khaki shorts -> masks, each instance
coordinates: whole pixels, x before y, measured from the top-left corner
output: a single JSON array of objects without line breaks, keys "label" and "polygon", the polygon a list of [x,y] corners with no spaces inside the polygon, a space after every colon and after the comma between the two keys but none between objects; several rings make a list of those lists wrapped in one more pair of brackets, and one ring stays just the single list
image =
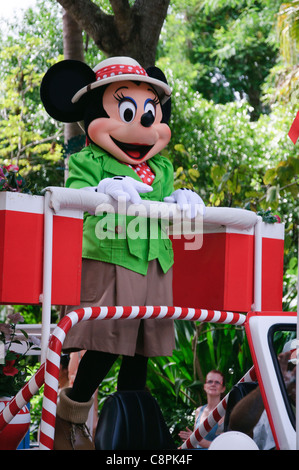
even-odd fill
[{"label": "khaki shorts", "polygon": [[[157,260],[150,261],[147,275],[145,276],[127,269],[120,266],[93,260],[83,259],[82,268],[81,301],[80,306],[71,306],[63,308],[62,316],[70,311],[80,307],[101,306],[130,306],[161,305],[172,306],[172,269],[164,275]],[[117,320],[96,320],[82,321],[70,329],[63,345],[63,350],[68,352],[82,350],[95,350],[132,356],[136,353],[149,357],[158,356],[171,356],[175,345],[173,320],[154,319],[140,320],[130,319],[132,320],[121,319]]]}]

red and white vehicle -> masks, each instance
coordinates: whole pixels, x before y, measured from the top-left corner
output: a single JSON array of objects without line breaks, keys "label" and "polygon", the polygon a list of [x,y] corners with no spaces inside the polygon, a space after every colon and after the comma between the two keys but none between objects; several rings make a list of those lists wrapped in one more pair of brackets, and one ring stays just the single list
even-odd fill
[{"label": "red and white vehicle", "polygon": [[[174,204],[146,202],[141,206],[118,205],[107,196],[82,190],[49,187],[44,197],[20,195],[20,203],[7,193],[5,201],[0,199],[0,216],[8,227],[21,217],[23,229],[21,236],[23,252],[27,253],[29,262],[34,252],[36,268],[32,270],[32,278],[23,291],[21,282],[17,294],[10,291],[10,282],[0,284],[0,303],[42,303],[43,313],[41,329],[41,368],[0,414],[0,431],[40,388],[45,383],[40,439],[40,449],[52,449],[54,436],[60,353],[66,332],[79,321],[99,321],[105,318],[125,318],[132,321],[136,318],[172,318],[244,325],[252,354],[253,367],[240,381],[251,381],[257,378],[277,449],[299,449],[296,434],[296,403],[288,395],[277,357],[281,347],[281,337],[293,341],[293,348],[297,355],[297,314],[293,312],[287,313],[282,311],[284,224],[266,224],[255,213],[241,209],[207,208],[204,217],[197,219],[195,225],[181,219],[181,213]],[[172,220],[171,234],[175,255],[173,290],[175,307],[104,307],[71,312],[58,326],[49,324],[51,304],[77,304],[80,291],[82,229],[83,211],[96,213],[116,211],[159,219]],[[183,445],[182,449],[194,448],[213,426],[225,413],[228,395]],[[11,261],[6,264],[5,252],[12,240],[7,232],[0,239],[0,270],[5,270],[5,278],[9,280]],[[213,448],[217,447],[222,435],[213,442]],[[239,444],[239,436],[235,436],[236,450]],[[28,198],[33,198],[32,209]],[[71,265],[71,269],[65,272],[65,267]],[[251,442],[247,441],[248,448],[252,448]],[[25,259],[22,264],[27,267]]]}]

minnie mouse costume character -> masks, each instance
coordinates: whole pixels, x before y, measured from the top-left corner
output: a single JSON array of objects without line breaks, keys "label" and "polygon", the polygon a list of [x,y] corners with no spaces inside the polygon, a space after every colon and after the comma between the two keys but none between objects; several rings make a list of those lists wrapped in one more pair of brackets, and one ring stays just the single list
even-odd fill
[{"label": "minnie mouse costume character", "polygon": [[[41,99],[49,115],[60,122],[79,122],[83,126],[90,144],[69,158],[69,175],[66,187],[102,192],[116,199],[121,196],[134,203],[139,203],[143,199],[177,202],[184,211],[187,204],[193,218],[204,205],[198,194],[188,190],[173,191],[173,168],[171,162],[159,153],[169,142],[171,133],[168,123],[170,116],[170,90],[163,72],[155,67],[144,70],[138,62],[128,57],[114,57],[103,61],[93,70],[83,62],[67,60],[57,63],[47,71],[41,85]],[[146,225],[139,237],[133,239],[127,231],[128,223],[135,218],[112,214],[96,216],[85,212],[83,230],[81,305],[67,307],[67,312],[80,307],[122,305],[172,305],[172,274],[173,254],[171,242],[165,235],[160,224],[155,229],[155,234],[151,234],[151,226]],[[122,321],[108,320],[100,322],[82,322],[73,327],[67,335],[63,347],[64,351],[87,350],[80,363],[73,387],[61,392],[57,413],[54,449],[90,448],[91,443],[79,429],[86,421],[89,409],[93,402],[92,396],[118,357],[123,356],[118,379],[118,390],[141,390],[145,388],[148,357],[171,355],[175,345],[173,320],[146,320]],[[76,442],[70,443],[71,428],[76,427]]]}]

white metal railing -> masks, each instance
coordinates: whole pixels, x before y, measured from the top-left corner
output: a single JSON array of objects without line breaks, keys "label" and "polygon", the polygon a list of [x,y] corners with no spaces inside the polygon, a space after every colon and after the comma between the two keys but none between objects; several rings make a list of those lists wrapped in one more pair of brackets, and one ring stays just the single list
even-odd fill
[{"label": "white metal railing", "polygon": [[[176,204],[143,200],[141,204],[131,204],[122,200],[117,201],[105,194],[79,189],[55,187],[49,187],[45,189],[44,204],[44,252],[43,275],[42,316],[41,355],[41,361],[44,362],[50,334],[51,302],[52,276],[52,255],[53,233],[53,215],[63,210],[74,209],[84,212],[86,211],[97,215],[104,212],[113,213],[119,213],[125,215],[141,215],[147,217],[167,220],[171,223],[190,223],[189,219],[184,218],[181,211]],[[202,225],[227,226],[242,230],[254,229],[255,234],[254,286],[254,309],[261,310],[261,280],[262,244],[261,227],[262,219],[253,212],[236,208],[226,208],[206,207],[204,216],[197,216],[196,220],[200,220],[198,225],[202,230]]]}]

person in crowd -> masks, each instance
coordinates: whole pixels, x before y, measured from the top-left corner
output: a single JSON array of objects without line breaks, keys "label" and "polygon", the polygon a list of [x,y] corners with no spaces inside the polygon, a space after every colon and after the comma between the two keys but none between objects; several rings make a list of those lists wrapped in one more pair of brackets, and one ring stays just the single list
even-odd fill
[{"label": "person in crowd", "polygon": [[[179,437],[184,441],[190,437],[190,436],[218,405],[225,390],[225,382],[224,375],[219,370],[212,370],[207,374],[204,386],[204,390],[207,396],[207,403],[197,408],[195,415],[195,422],[193,431],[187,427],[186,430],[183,430],[179,433]],[[207,449],[218,434],[222,433],[222,427],[224,419],[223,417],[210,431],[200,443],[197,448],[200,449]]]}]

